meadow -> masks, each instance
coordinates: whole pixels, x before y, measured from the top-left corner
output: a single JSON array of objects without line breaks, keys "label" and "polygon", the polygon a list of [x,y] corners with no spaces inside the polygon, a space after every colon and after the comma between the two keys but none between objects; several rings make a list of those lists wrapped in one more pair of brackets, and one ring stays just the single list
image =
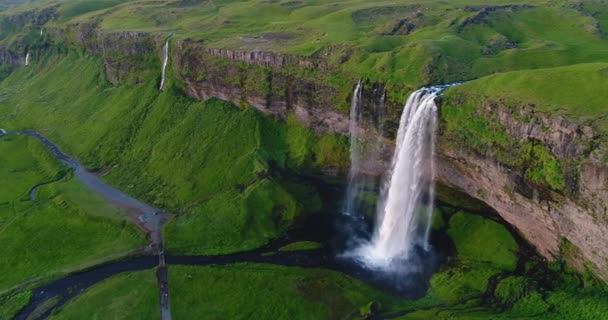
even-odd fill
[{"label": "meadow", "polygon": [[0,84],[0,120],[9,129],[34,128],[59,145],[65,153],[75,156],[89,169],[105,169],[104,179],[128,194],[178,215],[165,226],[167,249],[179,253],[222,253],[254,248],[263,244],[287,230],[299,215],[318,211],[322,205],[314,188],[294,180],[290,172],[317,172],[324,167],[339,167],[348,162],[347,141],[332,134],[317,135],[290,117],[285,121],[269,119],[253,108],[240,108],[218,99],[200,102],[184,97],[169,79],[167,91],[158,93],[155,80],[136,85],[110,86],[103,77],[99,60],[72,52],[65,55],[50,55],[33,70],[18,70]]},{"label": "meadow", "polygon": [[[116,209],[104,204],[98,196],[89,192],[73,178],[40,142],[25,136],[0,137],[0,160],[3,164],[0,173],[3,183],[2,202],[0,206],[0,240],[4,245],[3,258],[0,262],[0,270],[3,270],[0,280],[0,294],[7,293],[12,288],[46,279],[94,265],[106,260],[122,256],[145,245],[144,235],[133,225],[127,221],[124,214]],[[40,187],[34,201],[29,200],[29,190],[39,183],[57,181]]]},{"label": "meadow", "polygon": [[160,319],[159,308],[159,295],[154,270],[146,270],[144,271],[130,272],[116,275],[111,278],[101,282],[90,288],[54,312],[49,319],[98,319]]}]

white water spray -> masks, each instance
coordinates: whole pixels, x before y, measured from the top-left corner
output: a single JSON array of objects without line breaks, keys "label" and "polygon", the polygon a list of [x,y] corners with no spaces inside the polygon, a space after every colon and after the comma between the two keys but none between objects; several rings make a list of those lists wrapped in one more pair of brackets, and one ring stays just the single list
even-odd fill
[{"label": "white water spray", "polygon": [[162,91],[164,87],[166,75],[166,68],[168,63],[169,45],[169,39],[167,39],[163,48],[163,60],[161,77],[161,81],[159,89],[159,91]]},{"label": "white water spray", "polygon": [[25,66],[28,66],[29,64],[30,56],[29,52],[27,52],[25,58]]},{"label": "white water spray", "polygon": [[[371,240],[345,255],[358,259],[368,267],[389,272],[405,273],[415,271],[415,265],[408,264],[415,256],[416,246],[426,251],[430,250],[429,242],[430,226],[432,221],[434,189],[433,179],[435,174],[434,161],[435,138],[437,121],[437,106],[435,102],[437,95],[451,85],[447,85],[421,89],[411,94],[403,110],[397,135],[396,144],[390,169],[386,175],[386,179],[377,208],[377,221]],[[428,203],[423,203],[425,195],[429,198]]]}]

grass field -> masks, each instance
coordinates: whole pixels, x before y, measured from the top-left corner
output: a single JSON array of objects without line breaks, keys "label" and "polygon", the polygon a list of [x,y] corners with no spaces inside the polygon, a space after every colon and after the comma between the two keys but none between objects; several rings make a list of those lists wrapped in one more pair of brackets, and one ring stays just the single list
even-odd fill
[{"label": "grass field", "polygon": [[126,192],[146,202],[180,215],[169,222],[165,230],[167,249],[182,253],[217,253],[248,249],[261,245],[287,229],[299,214],[320,210],[321,203],[314,188],[295,181],[288,174],[284,175],[275,169],[304,172],[326,166],[343,166],[348,162],[347,143],[332,135],[317,136],[290,117],[285,121],[270,120],[252,108],[241,109],[222,101],[213,99],[206,102],[199,102],[186,98],[169,82],[166,91],[159,95],[155,80],[139,85],[110,86],[100,73],[100,61],[72,52],[66,56],[52,55],[35,70],[18,70],[0,84],[0,122],[9,129],[34,128],[59,145],[65,152],[78,158],[86,167],[110,169],[104,179]]},{"label": "grass field", "polygon": [[141,271],[119,274],[93,286],[80,295],[76,297],[58,310],[53,312],[53,314],[49,319],[57,320],[78,319],[151,319],[160,319],[159,295],[154,270]]},{"label": "grass field", "polygon": [[[77,1],[59,1],[57,20],[47,23],[48,28],[63,28],[67,25],[99,21],[102,32],[139,31],[166,35],[174,32],[176,42],[183,39],[204,40],[206,47],[269,51],[321,58],[335,69],[334,74],[342,74],[347,79],[366,78],[387,83],[394,92],[404,92],[426,84],[471,79],[499,72],[571,65],[577,63],[608,62],[608,42],[604,36],[608,13],[601,0],[590,0],[576,6],[567,1],[526,0],[510,1],[494,0],[482,4],[498,8],[487,12],[482,10],[479,3],[471,0],[418,2],[411,0],[397,2],[386,0],[370,2],[362,0],[338,1],[269,1],[261,0],[239,1],[198,1],[164,0],[160,1],[81,0]],[[41,27],[34,25],[10,32],[0,43],[17,43],[14,34],[20,34],[33,43],[38,41],[36,33]],[[48,1],[38,1],[8,10],[6,15],[48,5]],[[410,30],[403,30],[404,22],[410,26]]]},{"label": "grass field", "polygon": [[332,271],[317,269],[305,269],[259,264],[236,264],[238,265],[201,267],[191,266],[169,266],[172,313],[174,319],[185,319],[203,317],[211,319],[333,319],[356,318],[360,308],[373,301],[379,302],[384,310],[388,311],[401,306],[406,306],[411,304],[371,288],[347,276]]},{"label": "grass field", "polygon": [[6,320],[13,319],[18,312],[25,306],[28,304],[32,296],[32,292],[29,290],[25,290],[21,291],[10,292],[2,295],[0,295],[0,320]]},{"label": "grass field", "polygon": [[605,116],[608,109],[605,102],[608,97],[608,92],[604,89],[608,84],[608,63],[590,63],[588,64],[577,64],[563,67],[509,72],[488,76],[450,89],[446,95],[447,100],[458,98],[460,104],[470,104],[479,105],[483,103],[498,102],[513,106],[533,106],[533,110],[550,115],[561,115],[576,123],[584,123],[594,127],[604,132],[608,132],[608,120]]},{"label": "grass field", "polygon": [[2,193],[2,202],[0,206],[0,240],[4,245],[3,258],[0,262],[0,292],[27,281],[47,278],[51,276],[83,268],[125,254],[131,250],[143,247],[145,243],[144,237],[136,227],[126,220],[120,211],[104,204],[100,198],[88,191],[68,174],[58,182],[43,186],[38,191],[35,201],[29,201],[29,191],[34,185],[54,179],[66,173],[60,163],[53,159],[51,153],[38,141],[25,136],[0,137],[0,160],[3,164],[0,173],[1,181],[13,181],[14,184],[2,183],[13,187]]}]

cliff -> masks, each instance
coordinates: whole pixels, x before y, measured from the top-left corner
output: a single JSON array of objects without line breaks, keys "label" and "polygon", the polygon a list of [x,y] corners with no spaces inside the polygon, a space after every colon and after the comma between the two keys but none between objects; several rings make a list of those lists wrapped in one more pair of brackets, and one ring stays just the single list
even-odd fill
[{"label": "cliff", "polygon": [[104,69],[107,79],[114,84],[127,83],[134,84],[158,77],[160,73],[161,50],[164,40],[162,35],[143,32],[124,31],[120,32],[107,32],[102,30],[96,22],[69,24],[66,28],[56,28],[48,30],[55,45],[85,51],[89,54],[96,55],[102,58],[104,63]]},{"label": "cliff", "polygon": [[352,88],[349,82],[336,85],[330,83],[331,70],[321,61],[307,58],[277,54],[269,52],[228,50],[213,48],[206,48],[202,42],[185,40],[177,42],[175,50],[172,51],[177,77],[185,83],[185,91],[187,95],[202,100],[215,97],[230,101],[237,105],[247,104],[267,114],[283,119],[290,113],[295,114],[300,121],[319,132],[331,131],[346,134],[348,130],[348,117],[345,111],[348,104],[348,96]]},{"label": "cliff", "polygon": [[[590,126],[573,122],[559,116],[551,116],[534,110],[534,106],[503,103],[486,103],[472,110],[464,107],[459,95],[455,94],[445,101],[442,110],[442,133],[440,137],[439,166],[438,182],[462,191],[473,197],[483,201],[493,208],[545,257],[550,260],[560,257],[567,259],[571,266],[581,270],[586,267],[608,280],[608,185],[608,166],[604,160],[607,153],[606,145],[601,143],[602,135]],[[458,121],[456,112],[467,113],[466,121],[482,125],[484,131],[501,135],[485,150],[480,140],[486,139],[487,144],[491,139]]]},{"label": "cliff", "polygon": [[57,19],[58,15],[57,11],[58,5],[44,8],[26,11],[10,15],[0,16],[0,79],[12,71],[14,67],[23,66],[26,64],[25,58],[27,53],[38,49],[42,46],[41,42],[42,34],[38,32],[48,22]]},{"label": "cliff", "polygon": [[[533,106],[512,105],[498,101],[481,101],[477,104],[464,106],[457,96],[450,96],[443,103],[438,155],[438,182],[483,201],[493,208],[544,256],[550,260],[560,256],[568,258],[572,265],[581,269],[586,265],[608,280],[608,167],[606,163],[606,144],[599,139],[603,136],[592,126],[544,113],[536,112]],[[243,107],[251,106],[273,117],[284,119],[293,114],[298,120],[319,133],[334,132],[345,135],[349,132],[348,108],[356,79],[350,78],[318,57],[302,57],[255,50],[230,50],[206,47],[205,42],[186,39],[171,40],[170,52],[172,76],[188,96],[201,100],[216,97]],[[115,84],[141,82],[159,77],[164,36],[142,32],[109,32],[101,30],[96,22],[69,25],[65,28],[48,29],[50,40],[55,46],[81,50],[102,57],[108,80]],[[381,83],[365,83],[363,95],[364,117],[361,126],[371,140],[380,141],[375,157],[363,166],[367,174],[377,175],[386,169],[391,152],[391,140],[397,129],[399,108],[393,103],[388,107],[383,101],[394,101]],[[22,58],[0,48],[0,59],[16,61]]]}]

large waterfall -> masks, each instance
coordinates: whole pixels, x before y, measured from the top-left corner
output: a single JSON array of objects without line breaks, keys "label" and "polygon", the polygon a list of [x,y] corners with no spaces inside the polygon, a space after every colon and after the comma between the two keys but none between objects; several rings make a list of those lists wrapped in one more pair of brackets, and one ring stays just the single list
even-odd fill
[{"label": "large waterfall", "polygon": [[27,52],[25,58],[25,66],[28,66],[29,64],[30,56],[29,52]]},{"label": "large waterfall", "polygon": [[370,268],[399,273],[415,271],[416,267],[412,262],[417,256],[417,252],[428,251],[430,227],[432,220],[434,188],[434,155],[437,118],[437,106],[435,102],[438,95],[450,85],[419,89],[410,95],[403,110],[396,139],[395,149],[390,169],[385,175],[385,180],[377,206],[375,227],[370,240],[361,242],[359,246],[349,251],[345,255],[357,259]]},{"label": "large waterfall", "polygon": [[166,68],[168,63],[169,45],[169,39],[167,39],[164,45],[163,50],[163,59],[161,77],[161,81],[159,89],[159,91],[162,91],[164,87],[166,75]]}]

